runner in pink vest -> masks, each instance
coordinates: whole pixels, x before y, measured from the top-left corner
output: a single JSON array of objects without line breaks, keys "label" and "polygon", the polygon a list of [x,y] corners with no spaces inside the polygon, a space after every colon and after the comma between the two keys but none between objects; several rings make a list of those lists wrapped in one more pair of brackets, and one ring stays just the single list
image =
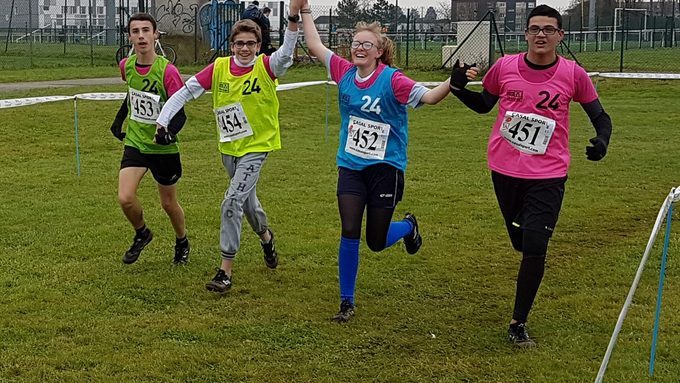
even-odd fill
[{"label": "runner in pink vest", "polygon": [[528,52],[502,57],[490,69],[483,79],[483,92],[475,92],[465,89],[467,78],[477,76],[477,67],[464,64],[455,65],[451,80],[451,92],[471,109],[479,113],[488,113],[500,99],[499,112],[491,133],[488,146],[488,162],[497,199],[514,249],[523,253],[517,281],[513,316],[509,326],[508,340],[519,347],[535,346],[535,342],[527,335],[526,322],[544,273],[548,243],[557,222],[563,198],[570,160],[569,143],[569,104],[572,100],[580,103],[588,115],[597,133],[585,151],[589,160],[600,161],[606,154],[612,129],[611,121],[601,104],[595,89],[585,70],[573,61],[558,56],[556,50],[564,35],[561,16],[558,11],[546,5],[541,5],[531,10],[524,35],[528,43]]}]

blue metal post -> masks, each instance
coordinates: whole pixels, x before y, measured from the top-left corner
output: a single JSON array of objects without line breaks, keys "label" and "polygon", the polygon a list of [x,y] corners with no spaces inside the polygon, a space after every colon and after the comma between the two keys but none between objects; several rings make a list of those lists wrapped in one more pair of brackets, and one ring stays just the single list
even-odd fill
[{"label": "blue metal post", "polygon": [[662,300],[662,295],[665,276],[665,270],[669,245],[672,217],[673,203],[669,207],[666,219],[666,228],[661,265],[660,276],[659,281],[656,306],[654,327],[653,330],[653,337],[650,356],[650,363],[649,370],[650,376],[653,376],[656,352],[656,347],[658,335],[659,323]]}]

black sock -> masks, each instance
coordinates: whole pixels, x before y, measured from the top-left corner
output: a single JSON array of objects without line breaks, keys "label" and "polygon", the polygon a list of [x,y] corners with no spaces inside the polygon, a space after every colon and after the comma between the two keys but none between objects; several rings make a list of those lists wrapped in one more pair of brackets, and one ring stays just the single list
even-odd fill
[{"label": "black sock", "polygon": [[182,238],[176,238],[176,245],[179,246],[186,247],[188,244],[188,239],[186,235]]},{"label": "black sock", "polygon": [[144,224],[141,228],[137,229],[136,230],[136,236],[141,236],[145,234],[148,229]]}]

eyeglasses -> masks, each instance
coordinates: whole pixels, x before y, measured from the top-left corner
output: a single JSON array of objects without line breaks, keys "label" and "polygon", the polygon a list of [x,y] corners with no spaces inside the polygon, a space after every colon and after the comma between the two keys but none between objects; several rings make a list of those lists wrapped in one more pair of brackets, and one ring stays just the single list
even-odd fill
[{"label": "eyeglasses", "polygon": [[526,29],[526,32],[531,35],[538,35],[542,30],[545,35],[553,35],[561,29],[559,29],[549,25],[542,28],[538,26],[534,25],[533,25]]},{"label": "eyeglasses", "polygon": [[254,48],[257,44],[259,42],[250,40],[251,41],[239,41],[241,40],[233,42],[233,44],[236,48],[240,49],[246,46],[249,48]]},{"label": "eyeglasses", "polygon": [[357,49],[361,46],[364,50],[370,50],[371,48],[375,46],[375,44],[369,41],[363,41],[365,42],[357,41],[352,41],[351,44],[351,48],[353,49]]}]

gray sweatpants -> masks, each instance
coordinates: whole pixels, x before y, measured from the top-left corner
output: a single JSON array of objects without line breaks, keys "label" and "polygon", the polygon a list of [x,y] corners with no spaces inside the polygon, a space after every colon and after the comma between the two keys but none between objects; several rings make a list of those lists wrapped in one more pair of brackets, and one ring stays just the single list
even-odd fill
[{"label": "gray sweatpants", "polygon": [[269,153],[250,153],[240,157],[236,157],[222,154],[222,162],[231,180],[222,203],[221,209],[220,246],[222,259],[233,260],[240,246],[240,242],[242,223],[242,218],[244,214],[253,230],[259,235],[267,231],[267,217],[256,195],[256,187],[262,165]]}]

